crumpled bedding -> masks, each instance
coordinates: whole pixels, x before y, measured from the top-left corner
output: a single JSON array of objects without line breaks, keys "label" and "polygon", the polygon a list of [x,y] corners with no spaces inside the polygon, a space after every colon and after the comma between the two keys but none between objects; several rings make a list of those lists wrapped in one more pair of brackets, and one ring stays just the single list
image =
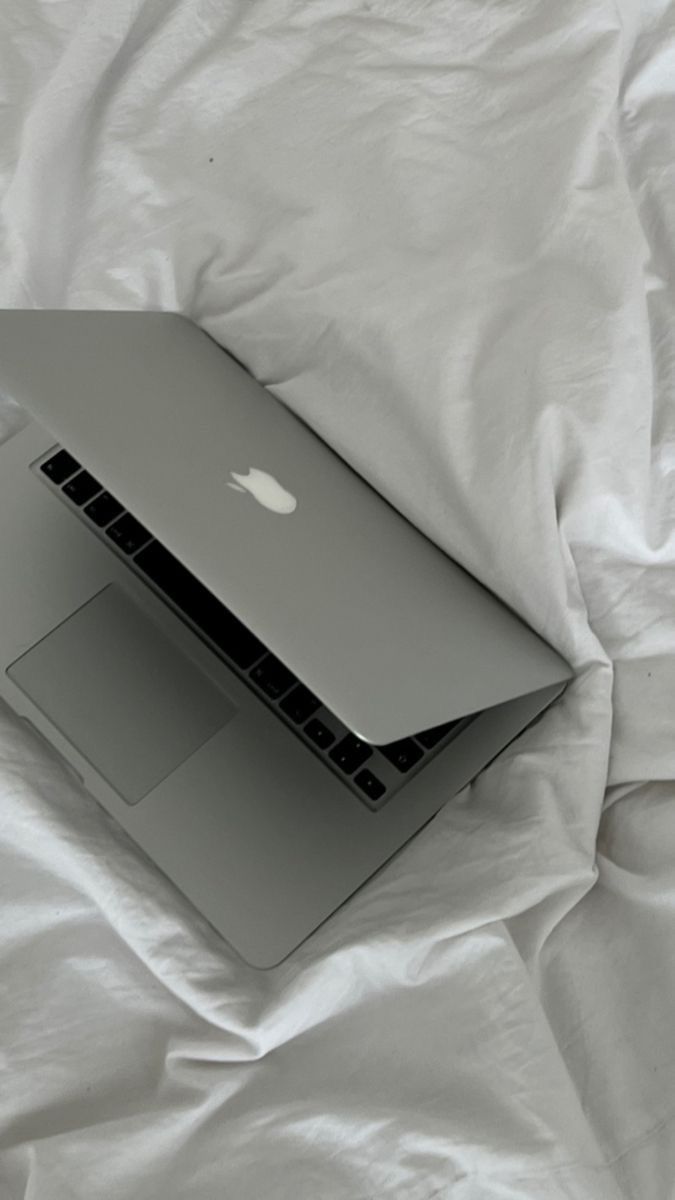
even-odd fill
[{"label": "crumpled bedding", "polygon": [[[0,1194],[8,1200],[299,1200],[432,1200],[666,1200],[675,1196],[675,543],[674,290],[675,8],[671,0],[478,3],[474,0],[58,0],[5,0],[0,12],[1,172],[0,302],[5,306],[179,309],[200,323],[444,549],[507,601],[573,664],[576,677],[563,699],[442,812],[405,851],[278,969],[260,973],[244,965],[8,710],[0,709],[0,1056]],[[0,433],[6,437],[26,419],[8,395],[0,406]]]}]

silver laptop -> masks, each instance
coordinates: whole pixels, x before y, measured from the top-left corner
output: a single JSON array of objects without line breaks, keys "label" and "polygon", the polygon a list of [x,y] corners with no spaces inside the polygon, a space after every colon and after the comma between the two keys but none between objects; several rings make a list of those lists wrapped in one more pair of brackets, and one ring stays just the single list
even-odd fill
[{"label": "silver laptop", "polygon": [[557,654],[393,508],[310,429],[187,318],[164,313],[12,311],[0,313],[0,389],[25,406],[34,420],[0,448],[0,692],[17,714],[44,735],[97,799],[245,960],[261,968],[280,962],[400,848],[563,690],[571,670]]}]

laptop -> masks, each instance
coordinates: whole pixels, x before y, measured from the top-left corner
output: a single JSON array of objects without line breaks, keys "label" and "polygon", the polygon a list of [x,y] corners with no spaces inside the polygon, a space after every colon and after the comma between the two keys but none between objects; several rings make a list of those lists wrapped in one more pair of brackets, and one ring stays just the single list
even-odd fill
[{"label": "laptop", "polygon": [[0,389],[25,407],[33,420],[0,447],[0,695],[58,752],[88,790],[241,956],[254,967],[274,967],[296,948],[561,693],[572,672],[560,656],[417,529],[304,423],[193,322],[168,312],[15,311],[0,312]]}]

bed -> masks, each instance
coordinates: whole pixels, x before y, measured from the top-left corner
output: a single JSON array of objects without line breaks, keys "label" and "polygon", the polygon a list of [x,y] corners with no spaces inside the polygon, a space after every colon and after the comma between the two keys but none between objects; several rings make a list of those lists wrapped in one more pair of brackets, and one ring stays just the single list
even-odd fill
[{"label": "bed", "polygon": [[[319,1200],[667,1200],[675,1194],[675,405],[675,8],[671,1],[413,0],[5,0],[0,13],[1,183],[0,302],[4,306],[181,310],[197,321],[440,546],[514,608],[575,667],[566,695],[284,964],[266,973],[247,968],[7,709],[0,709],[0,1195],[8,1200]],[[26,418],[8,395],[0,401],[0,437],[9,437]]]}]

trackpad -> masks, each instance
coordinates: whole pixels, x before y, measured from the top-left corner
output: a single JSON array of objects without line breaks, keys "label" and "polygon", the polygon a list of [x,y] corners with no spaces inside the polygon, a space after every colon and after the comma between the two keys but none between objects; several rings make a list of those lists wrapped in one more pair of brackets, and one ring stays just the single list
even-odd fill
[{"label": "trackpad", "polygon": [[7,674],[120,795],[130,804],[136,803],[236,714],[235,705],[121,589],[111,584],[8,667]]}]

